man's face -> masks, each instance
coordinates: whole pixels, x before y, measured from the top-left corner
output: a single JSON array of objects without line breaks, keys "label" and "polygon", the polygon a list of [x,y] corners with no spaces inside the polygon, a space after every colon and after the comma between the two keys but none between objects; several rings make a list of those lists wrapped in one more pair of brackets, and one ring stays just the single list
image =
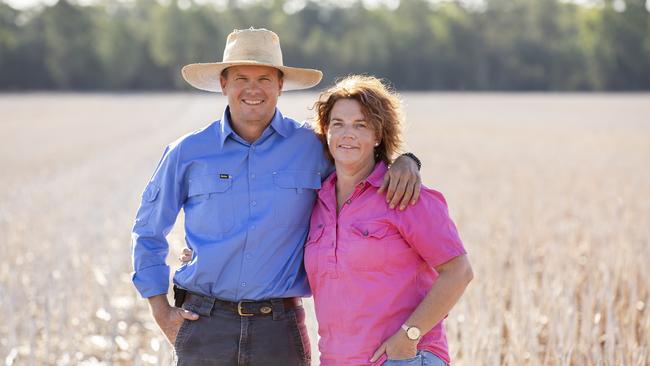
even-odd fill
[{"label": "man's face", "polygon": [[231,120],[236,124],[250,124],[266,126],[273,117],[277,103],[278,98],[281,94],[283,82],[277,69],[265,66],[234,66],[227,69],[225,78],[222,74],[220,81],[223,93],[228,97],[228,104],[230,108]]}]

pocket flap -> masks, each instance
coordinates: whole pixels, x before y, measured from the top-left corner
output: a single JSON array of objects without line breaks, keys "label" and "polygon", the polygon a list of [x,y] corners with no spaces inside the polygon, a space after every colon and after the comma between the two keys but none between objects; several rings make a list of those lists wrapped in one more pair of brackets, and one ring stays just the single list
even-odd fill
[{"label": "pocket flap", "polygon": [[273,173],[274,183],[281,188],[308,189],[321,189],[321,175],[313,171],[279,171]]},{"label": "pocket flap", "polygon": [[232,183],[232,179],[221,179],[218,175],[214,174],[215,175],[208,175],[189,179],[189,185],[188,196],[191,197],[191,196],[214,193],[219,193],[227,191],[231,187]]},{"label": "pocket flap", "polygon": [[147,202],[151,202],[155,201],[158,195],[160,189],[161,188],[153,183],[149,183],[151,184],[148,184],[144,191],[142,196],[143,200]]},{"label": "pocket flap", "polygon": [[324,231],[324,226],[323,224],[319,224],[314,228],[310,228],[308,238],[306,243],[311,243],[316,241],[320,239]]},{"label": "pocket flap", "polygon": [[364,237],[370,237],[374,238],[379,239],[386,237],[391,227],[390,225],[385,223],[369,222],[363,222],[359,223],[355,223],[351,225],[352,231],[358,235]]}]

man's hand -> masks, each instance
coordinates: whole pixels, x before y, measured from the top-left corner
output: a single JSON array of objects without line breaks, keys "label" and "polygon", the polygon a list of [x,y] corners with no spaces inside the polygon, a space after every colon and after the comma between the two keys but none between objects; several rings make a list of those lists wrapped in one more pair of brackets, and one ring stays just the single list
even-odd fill
[{"label": "man's hand", "polygon": [[418,342],[409,339],[404,331],[400,329],[400,330],[383,343],[375,352],[369,362],[374,362],[381,357],[381,355],[385,353],[388,359],[394,360],[398,360],[412,358],[417,355],[417,346]]},{"label": "man's hand", "polygon": [[152,314],[156,322],[170,343],[174,345],[179,330],[184,320],[188,320],[193,321],[199,318],[197,314],[183,309],[170,306],[165,295],[159,295],[148,298]]},{"label": "man's hand", "polygon": [[389,208],[393,209],[399,204],[400,210],[404,210],[410,202],[411,205],[415,204],[419,198],[421,181],[421,177],[416,162],[407,156],[400,156],[393,163],[384,177],[384,181],[377,193],[383,193],[386,189],[386,200],[389,204]]}]

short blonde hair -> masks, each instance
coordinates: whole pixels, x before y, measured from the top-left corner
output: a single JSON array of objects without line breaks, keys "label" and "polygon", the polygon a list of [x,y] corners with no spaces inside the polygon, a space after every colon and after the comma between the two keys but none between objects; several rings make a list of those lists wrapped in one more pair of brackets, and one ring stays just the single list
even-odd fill
[{"label": "short blonde hair", "polygon": [[[349,99],[356,100],[361,106],[363,114],[376,133],[380,142],[375,151],[375,160],[381,160],[387,164],[391,164],[402,143],[401,129],[402,121],[402,113],[401,102],[398,95],[381,80],[373,76],[359,75],[351,75],[337,81],[335,85],[321,93],[313,108],[316,112],[315,123],[315,130],[320,140],[327,146],[327,140],[326,136],[330,121],[331,110],[336,102],[341,99]],[[334,159],[326,147],[327,156],[332,160]]]}]

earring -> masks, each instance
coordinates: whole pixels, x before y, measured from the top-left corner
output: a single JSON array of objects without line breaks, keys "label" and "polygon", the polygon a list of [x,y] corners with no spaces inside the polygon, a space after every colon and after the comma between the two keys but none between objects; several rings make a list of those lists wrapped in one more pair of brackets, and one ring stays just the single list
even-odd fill
[{"label": "earring", "polygon": [[376,148],[379,144],[379,142],[376,142],[374,145]]}]

